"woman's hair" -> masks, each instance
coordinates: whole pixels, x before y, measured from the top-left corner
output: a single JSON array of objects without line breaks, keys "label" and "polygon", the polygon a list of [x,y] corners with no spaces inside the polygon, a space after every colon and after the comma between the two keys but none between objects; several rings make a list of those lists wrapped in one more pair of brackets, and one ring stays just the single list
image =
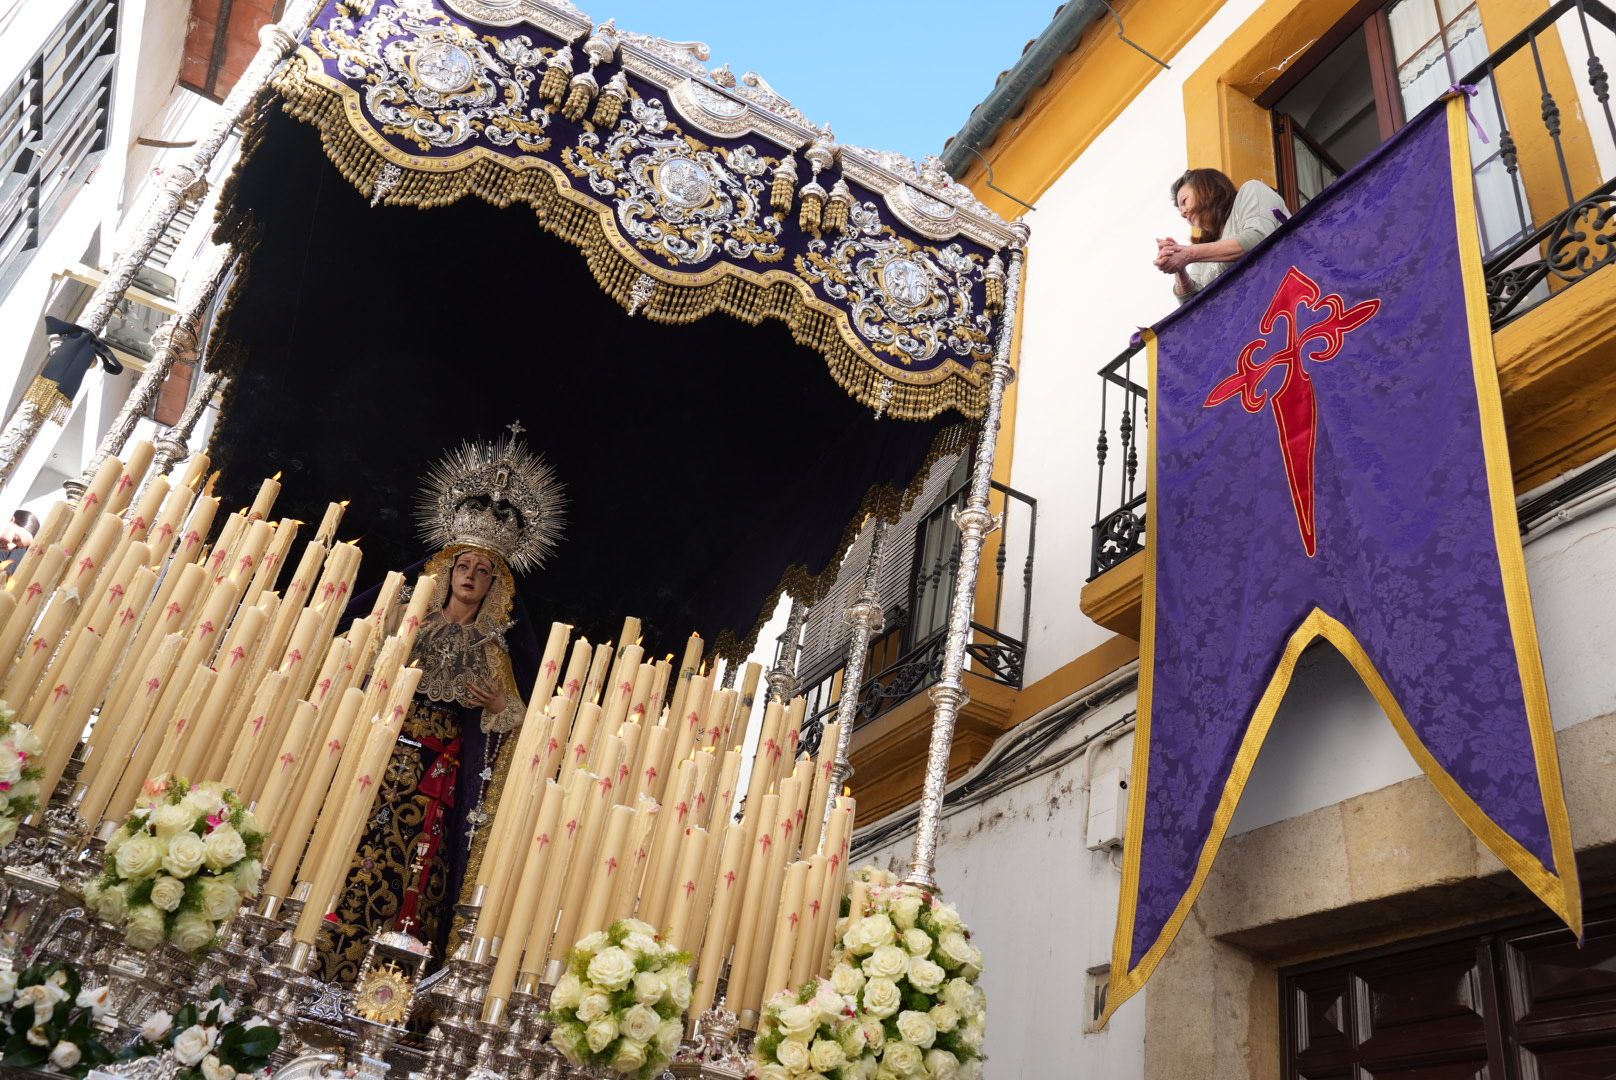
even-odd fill
[{"label": "woman's hair", "polygon": [[40,520],[32,513],[24,509],[17,509],[11,518],[14,524],[26,530],[32,535],[37,535],[41,527]]},{"label": "woman's hair", "polygon": [[1188,186],[1195,196],[1197,214],[1205,224],[1197,227],[1193,242],[1204,242],[1219,239],[1228,220],[1236,195],[1236,187],[1228,176],[1219,170],[1210,168],[1193,168],[1188,170],[1171,185],[1171,196],[1176,207],[1180,189]]}]

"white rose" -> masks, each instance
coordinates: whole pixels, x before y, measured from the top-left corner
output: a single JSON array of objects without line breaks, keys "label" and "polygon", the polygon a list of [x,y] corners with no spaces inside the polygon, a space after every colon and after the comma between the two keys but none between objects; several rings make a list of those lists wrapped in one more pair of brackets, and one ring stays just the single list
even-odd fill
[{"label": "white rose", "polygon": [[43,1047],[44,1046],[50,1045],[50,1039],[43,1025],[35,1025],[29,1029],[26,1038],[30,1044]]},{"label": "white rose", "polygon": [[973,994],[973,989],[970,983],[964,978],[952,978],[942,989],[940,995],[943,1002],[951,1006],[960,1013],[964,1014],[970,1011]]},{"label": "white rose", "polygon": [[589,1024],[607,1015],[611,1010],[610,998],[602,991],[589,991],[582,996],[576,1010],[577,1016],[582,1023]]},{"label": "white rose", "polygon": [[919,895],[905,894],[892,902],[889,906],[890,913],[893,920],[899,928],[906,930],[915,928],[923,901]]},{"label": "white rose", "polygon": [[167,1034],[172,1027],[173,1017],[169,1012],[159,1011],[149,1015],[140,1028],[141,1037],[147,1042],[155,1044]]},{"label": "white rose", "polygon": [[261,836],[265,833],[262,823],[251,810],[245,810],[238,829],[243,835],[250,834],[256,834]]},{"label": "white rose", "polygon": [[175,912],[183,900],[185,891],[183,883],[174,877],[162,875],[154,883],[151,893],[151,904],[166,912]]},{"label": "white rose", "polygon": [[784,1038],[776,1045],[775,1054],[779,1064],[795,1073],[808,1069],[810,1055],[808,1048],[804,1043],[792,1038]]},{"label": "white rose", "polygon": [[885,1042],[885,1028],[880,1018],[866,1016],[860,1022],[861,1028],[866,1046],[873,1051],[879,1051]]},{"label": "white rose", "polygon": [[980,1060],[973,1059],[960,1063],[957,1075],[957,1080],[982,1080],[983,1074],[983,1067]]},{"label": "white rose", "polygon": [[931,1076],[936,1080],[958,1080],[959,1070],[959,1061],[955,1055],[945,1050],[933,1048],[924,1055],[924,1063]]},{"label": "white rose", "polygon": [[234,1080],[237,1074],[233,1067],[222,1063],[216,1056],[210,1054],[201,1061],[201,1069],[204,1080]]},{"label": "white rose", "polygon": [[676,1018],[670,1018],[662,1021],[657,1036],[657,1047],[659,1055],[664,1058],[670,1058],[678,1051],[683,1038],[683,1024]]},{"label": "white rose", "polygon": [[970,962],[972,958],[972,947],[963,934],[957,930],[948,930],[941,934],[938,943],[938,954],[943,964],[950,968],[958,968]]},{"label": "white rose", "polygon": [[582,982],[575,974],[568,972],[559,979],[552,992],[550,1000],[550,1007],[558,1011],[578,1007],[582,997]]},{"label": "white rose", "polygon": [[589,963],[587,970],[587,976],[592,983],[613,991],[623,988],[635,975],[635,963],[631,956],[621,948],[609,947],[598,952]]},{"label": "white rose", "polygon": [[7,739],[0,746],[0,781],[15,784],[20,780],[23,767],[22,759],[11,740]]},{"label": "white rose", "polygon": [[643,1004],[635,1004],[624,1014],[621,1026],[623,1035],[628,1039],[645,1043],[655,1039],[660,1028],[661,1018],[654,1010]]},{"label": "white rose", "polygon": [[213,942],[215,935],[215,926],[210,920],[199,914],[188,912],[177,917],[170,933],[170,939],[175,946],[189,953],[195,953],[204,949]]},{"label": "white rose", "polygon": [[661,955],[661,947],[655,940],[653,935],[638,933],[631,933],[625,937],[621,947],[635,955],[656,957]]},{"label": "white rose", "polygon": [[865,1010],[873,1016],[882,1019],[891,1016],[898,1011],[901,1005],[901,995],[895,983],[888,978],[871,978],[863,989],[863,1001]]},{"label": "white rose", "polygon": [[906,930],[902,934],[903,946],[911,955],[922,956],[929,955],[933,943],[931,937],[923,930],[917,927]]},{"label": "white rose", "polygon": [[904,1040],[922,1049],[929,1048],[935,1041],[936,1029],[930,1018],[928,1013],[914,1010],[904,1010],[898,1014],[897,1025],[899,1033]]},{"label": "white rose", "polygon": [[980,1052],[983,1043],[985,1039],[985,1027],[974,1017],[972,1021],[963,1026],[959,1031],[959,1038],[974,1051]]},{"label": "white rose", "polygon": [[227,921],[235,915],[241,903],[241,898],[231,880],[227,878],[213,878],[204,880],[201,893],[201,911],[211,921],[221,923]]},{"label": "white rose", "polygon": [[910,957],[903,949],[895,945],[887,945],[878,948],[863,961],[862,967],[866,976],[891,979],[895,980],[902,977],[909,968]]},{"label": "white rose", "polygon": [[793,1080],[790,1071],[780,1065],[773,1063],[760,1066],[750,1074],[756,1080]]},{"label": "white rose", "polygon": [[170,804],[164,803],[151,812],[148,822],[160,840],[166,841],[183,832],[191,831],[196,819],[183,804]]},{"label": "white rose", "polygon": [[50,1054],[50,1062],[61,1070],[70,1069],[77,1065],[81,1058],[81,1051],[77,1045],[69,1041],[64,1040],[58,1042]]},{"label": "white rose", "polygon": [[865,982],[865,975],[860,968],[842,962],[836,966],[831,975],[830,982],[836,993],[850,997],[855,997],[862,988]]},{"label": "white rose", "polygon": [[118,847],[114,860],[116,872],[123,878],[131,880],[142,880],[154,874],[161,864],[163,856],[162,845],[153,838],[140,833],[129,838]]},{"label": "white rose", "polygon": [[605,1016],[587,1025],[585,1036],[586,1042],[593,1053],[600,1053],[619,1036],[619,1027],[617,1022],[612,1016]]},{"label": "white rose", "polygon": [[244,897],[255,898],[259,893],[262,874],[262,864],[257,858],[246,860],[240,863],[233,872],[233,883],[238,892]]},{"label": "white rose", "polygon": [[125,941],[133,948],[139,951],[149,951],[163,942],[165,932],[163,915],[158,909],[148,906],[139,908],[130,913],[124,926]]},{"label": "white rose", "polygon": [[621,920],[621,927],[626,934],[642,934],[654,938],[657,932],[655,927],[644,921],[636,919]]},{"label": "white rose", "polygon": [[12,970],[0,972],[0,1004],[10,1003],[16,995],[17,972]]},{"label": "white rose", "polygon": [[671,1002],[682,1012],[689,1006],[692,994],[692,984],[688,970],[682,967],[676,967],[668,977],[668,991]]},{"label": "white rose", "polygon": [[0,817],[0,848],[6,847],[14,838],[17,832],[19,823],[16,816]]},{"label": "white rose", "polygon": [[120,884],[99,890],[95,903],[95,909],[100,918],[115,926],[122,925],[128,914],[126,886]]},{"label": "white rose", "polygon": [[923,957],[911,957],[908,967],[908,978],[911,986],[925,994],[934,994],[940,989],[947,978],[947,974],[941,966]]},{"label": "white rose", "polygon": [[575,947],[580,951],[590,953],[595,953],[609,946],[609,939],[605,931],[595,931],[582,938]]},{"label": "white rose", "polygon": [[961,930],[963,925],[957,909],[951,904],[938,904],[931,912],[931,918],[939,931]]},{"label": "white rose", "polygon": [[230,825],[225,824],[209,832],[203,841],[205,851],[204,860],[211,870],[220,871],[232,866],[246,857],[246,845],[240,833]]},{"label": "white rose", "polygon": [[869,953],[883,946],[892,944],[895,939],[895,929],[891,921],[886,915],[878,913],[857,920],[850,925],[844,937],[844,943],[848,950],[861,955]]},{"label": "white rose", "polygon": [[573,1023],[561,1023],[553,1029],[550,1036],[550,1042],[558,1048],[570,1063],[576,1066],[583,1063],[584,1031],[582,1025]]},{"label": "white rose", "polygon": [[841,1045],[836,1041],[820,1039],[813,1042],[810,1052],[810,1064],[817,1072],[826,1073],[842,1065],[846,1060],[846,1055]]},{"label": "white rose", "polygon": [[93,1016],[98,1018],[106,1014],[110,1006],[110,987],[103,986],[98,988],[88,989],[82,989],[77,996],[75,1003],[77,1008],[90,1008]]},{"label": "white rose", "polygon": [[822,1021],[827,1020],[833,1021],[842,1015],[847,1006],[845,999],[840,995],[825,981],[818,981],[815,995],[808,1003],[819,1015]]},{"label": "white rose", "polygon": [[629,1038],[620,1043],[611,1063],[612,1069],[625,1074],[636,1074],[648,1061],[645,1043]]},{"label": "white rose", "polygon": [[918,1072],[923,1068],[923,1058],[920,1050],[907,1042],[899,1040],[887,1043],[882,1052],[882,1063],[890,1068],[900,1077],[906,1077]]},{"label": "white rose", "polygon": [[805,1004],[795,1004],[780,1011],[777,1018],[778,1028],[789,1036],[803,1036],[814,1031],[818,1025],[818,1016],[816,1010]]},{"label": "white rose", "polygon": [[194,1025],[177,1034],[174,1039],[172,1049],[176,1061],[183,1066],[197,1065],[212,1049],[213,1041],[205,1028],[199,1025]]},{"label": "white rose", "polygon": [[26,987],[16,994],[14,1010],[32,1006],[37,1016],[47,1014],[68,995],[57,986],[48,982],[44,982]]},{"label": "white rose", "polygon": [[633,979],[635,1000],[642,1005],[653,1005],[660,1001],[668,989],[667,980],[657,971],[638,972]]},{"label": "white rose", "polygon": [[953,1031],[960,1021],[960,1015],[957,1009],[945,1003],[939,1003],[929,1011],[929,1015],[937,1031],[945,1033]]},{"label": "white rose", "polygon": [[[191,833],[183,833],[169,840],[167,851],[162,860],[162,867],[174,877],[184,879],[193,876],[202,866],[206,853],[206,847],[202,839]],[[131,845],[127,845],[120,852],[120,859],[124,851]]]}]

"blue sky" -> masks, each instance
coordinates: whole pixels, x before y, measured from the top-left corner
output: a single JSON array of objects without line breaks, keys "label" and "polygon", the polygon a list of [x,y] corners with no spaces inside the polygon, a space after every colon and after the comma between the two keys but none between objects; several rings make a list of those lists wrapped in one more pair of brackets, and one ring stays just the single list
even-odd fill
[{"label": "blue sky", "polygon": [[753,69],[817,123],[830,123],[841,141],[920,156],[940,152],[944,141],[959,130],[972,108],[989,93],[998,74],[1013,64],[1026,44],[1048,25],[1060,0],[750,0],[575,0],[597,22],[614,17],[619,27],[678,41],[700,40],[712,47],[711,68],[727,62],[738,76]]}]

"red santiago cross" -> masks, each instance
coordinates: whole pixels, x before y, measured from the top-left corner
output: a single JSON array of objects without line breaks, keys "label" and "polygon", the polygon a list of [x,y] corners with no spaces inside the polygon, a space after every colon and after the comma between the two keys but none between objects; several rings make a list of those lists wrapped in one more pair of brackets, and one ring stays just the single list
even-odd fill
[{"label": "red santiago cross", "polygon": [[[1239,356],[1237,371],[1218,384],[1207,397],[1203,407],[1211,408],[1237,396],[1247,413],[1258,414],[1271,399],[1291,495],[1304,547],[1309,558],[1316,554],[1314,471],[1318,421],[1317,399],[1303,360],[1329,361],[1341,351],[1346,334],[1366,323],[1380,309],[1380,299],[1367,300],[1348,308],[1339,293],[1324,294],[1313,280],[1293,266],[1280,284],[1258,327],[1263,336],[1246,343]],[[1253,359],[1261,349],[1275,348],[1266,336],[1272,334],[1282,316],[1287,324],[1284,344],[1259,363]],[[1257,390],[1263,379],[1278,366],[1285,370],[1283,383],[1273,392]],[[1304,330],[1299,326],[1304,312],[1324,312],[1324,317]],[[1303,351],[1314,342],[1320,345],[1315,351]]]}]

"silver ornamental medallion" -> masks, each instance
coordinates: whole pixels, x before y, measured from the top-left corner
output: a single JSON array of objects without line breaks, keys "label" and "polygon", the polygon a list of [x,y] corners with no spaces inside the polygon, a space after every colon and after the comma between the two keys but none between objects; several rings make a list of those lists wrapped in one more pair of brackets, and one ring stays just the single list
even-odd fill
[{"label": "silver ornamental medallion", "polygon": [[911,259],[899,258],[886,263],[881,272],[882,286],[892,299],[907,307],[919,307],[929,300],[933,291],[933,283],[929,274],[923,266]]},{"label": "silver ornamental medallion", "polygon": [[464,88],[471,80],[474,67],[473,60],[463,48],[447,40],[436,39],[425,42],[416,50],[413,60],[414,74],[422,85],[442,95]]},{"label": "silver ornamental medallion", "polygon": [[707,174],[697,163],[686,157],[672,157],[662,164],[656,173],[656,183],[663,197],[669,202],[684,208],[692,208],[704,205],[712,196],[712,183]]}]

